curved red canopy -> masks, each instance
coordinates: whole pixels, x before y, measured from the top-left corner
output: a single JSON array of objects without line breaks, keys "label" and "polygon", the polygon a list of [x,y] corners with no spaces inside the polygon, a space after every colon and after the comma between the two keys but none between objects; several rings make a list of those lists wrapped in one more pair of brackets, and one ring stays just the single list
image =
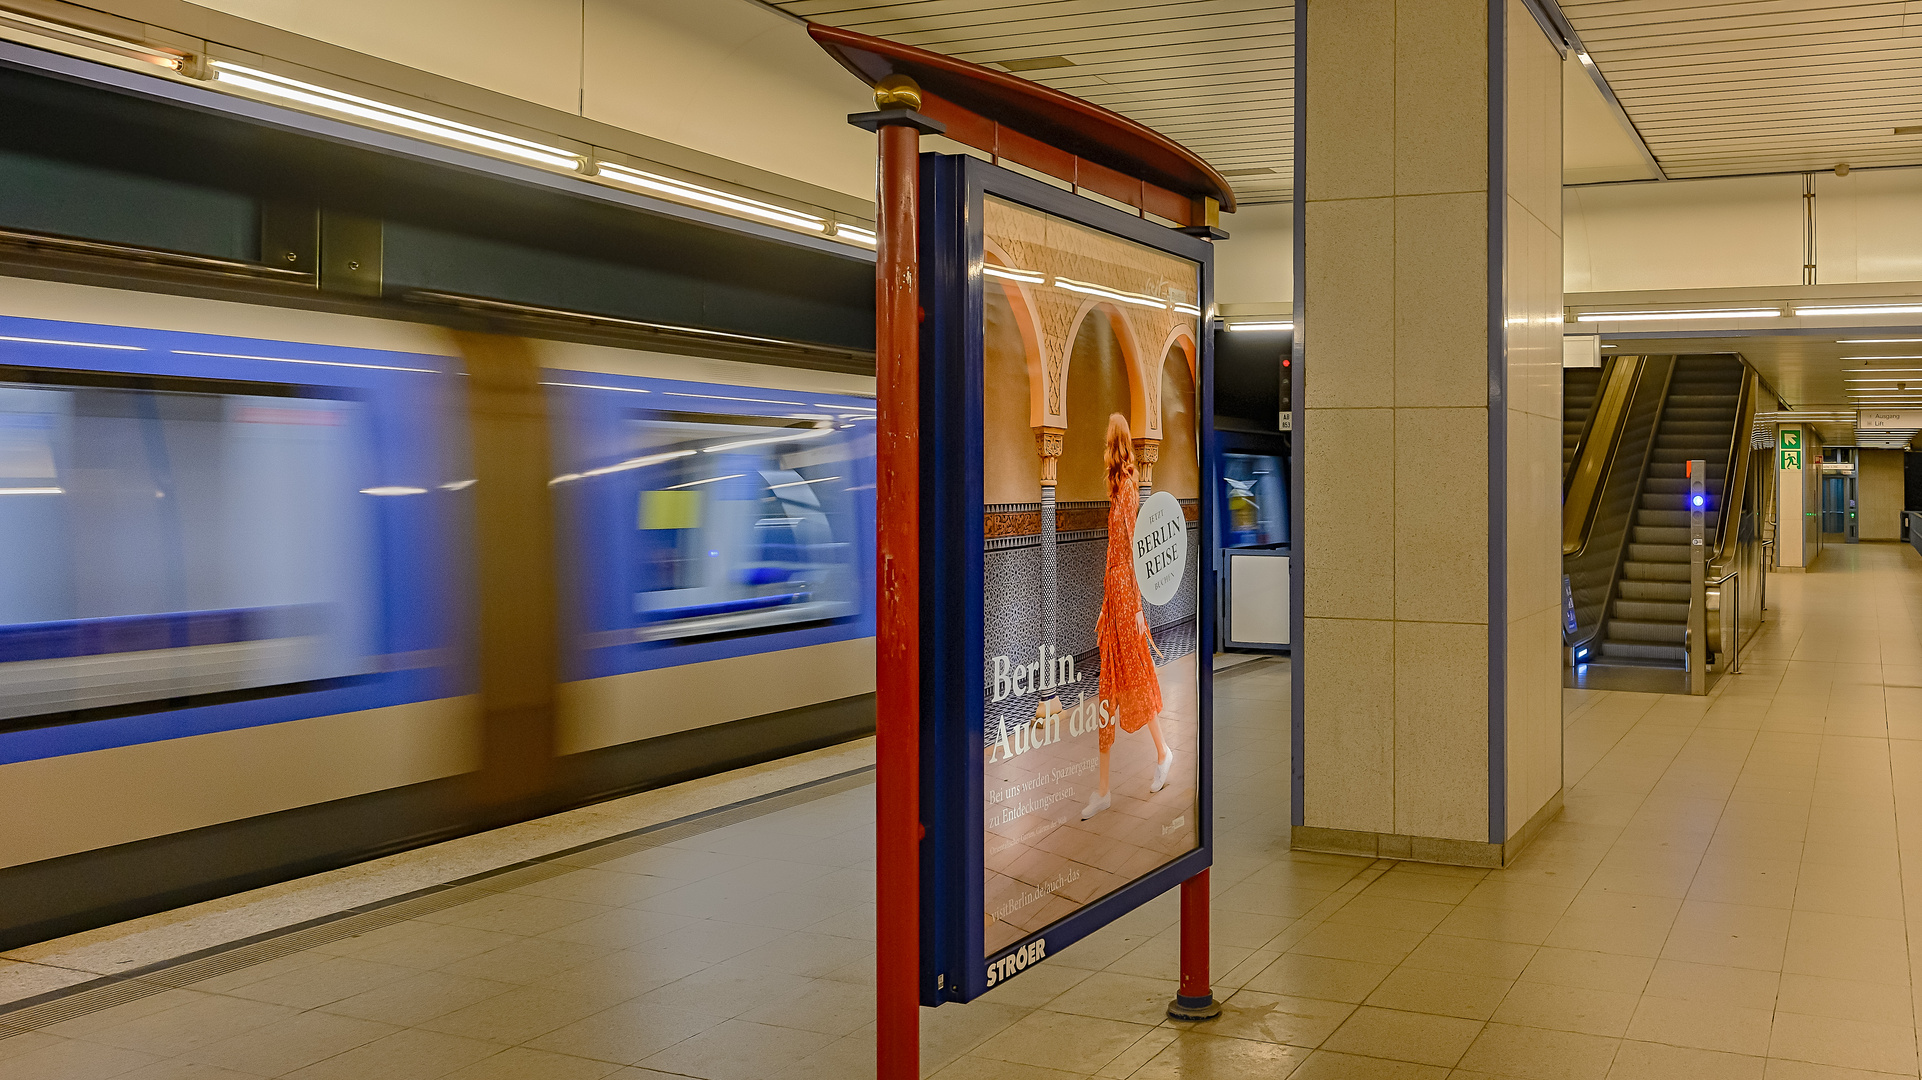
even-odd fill
[{"label": "curved red canopy", "polygon": [[[949,125],[949,137],[1170,217],[1187,217],[1164,213],[1170,201],[1144,191],[1140,200],[1109,190],[1121,176],[1187,200],[1215,199],[1225,212],[1235,209],[1234,190],[1220,174],[1192,151],[1142,124],[1071,95],[1007,73],[907,45],[827,25],[809,23],[809,34],[853,74],[870,85],[897,73],[912,78],[933,101],[924,100],[922,112]],[[1076,159],[1073,176],[1064,176],[1060,167],[1063,155]],[[1083,173],[1083,163],[1096,167]]]}]

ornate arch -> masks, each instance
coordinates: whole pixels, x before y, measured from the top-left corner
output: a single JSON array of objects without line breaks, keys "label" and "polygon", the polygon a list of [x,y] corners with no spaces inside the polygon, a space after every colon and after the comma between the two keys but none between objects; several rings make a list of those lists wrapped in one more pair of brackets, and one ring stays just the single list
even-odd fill
[{"label": "ornate arch", "polygon": [[[1042,332],[1038,304],[1030,286],[1026,283],[984,275],[984,286],[998,286],[1008,300],[1023,344],[1024,358],[1030,381],[1030,423],[1032,427],[1061,426],[1063,422],[1059,416],[1050,414],[1047,377],[1050,366],[1048,362],[1048,344]],[[1016,265],[993,240],[985,240],[984,255],[992,265],[1011,267]]]},{"label": "ornate arch", "polygon": [[[1174,326],[1168,333],[1158,354],[1158,367],[1165,364],[1167,356],[1171,349],[1179,344],[1188,363],[1190,379],[1198,388],[1199,382],[1198,364],[1199,358],[1199,351],[1194,329],[1185,323],[1181,323]],[[1157,369],[1157,379],[1160,373]]]},{"label": "ornate arch", "polygon": [[[1139,336],[1126,311],[1110,300],[1087,300],[1080,304],[1069,325],[1061,368],[1063,427],[1076,419],[1066,416],[1066,387],[1071,376],[1073,345],[1085,320],[1098,309],[1109,320],[1120,347],[1130,397],[1129,414],[1130,426],[1136,437],[1159,437],[1160,422],[1157,407],[1152,404],[1158,396],[1159,367],[1153,369],[1153,382],[1149,381],[1150,365],[1140,346]],[[1153,434],[1147,434],[1151,422]],[[1105,416],[1097,421],[1105,423]]]}]

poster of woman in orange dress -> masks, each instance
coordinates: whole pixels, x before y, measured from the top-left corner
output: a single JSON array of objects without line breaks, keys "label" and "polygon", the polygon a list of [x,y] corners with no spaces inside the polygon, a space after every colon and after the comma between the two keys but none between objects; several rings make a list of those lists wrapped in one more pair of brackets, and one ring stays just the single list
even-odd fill
[{"label": "poster of woman in orange dress", "polygon": [[1111,753],[1117,732],[1133,733],[1146,728],[1156,748],[1156,767],[1148,791],[1159,792],[1165,785],[1174,757],[1157,720],[1164,704],[1153,655],[1155,649],[1143,610],[1134,565],[1132,534],[1139,507],[1132,443],[1127,420],[1119,414],[1110,415],[1105,450],[1110,506],[1101,610],[1095,626],[1100,655],[1099,699],[1113,704],[1112,721],[1098,728],[1099,765],[1096,792],[1080,816],[1084,821],[1111,807]]},{"label": "poster of woman in orange dress", "polygon": [[981,471],[984,549],[982,564],[983,950],[989,958],[1199,848],[1201,620],[1202,581],[1199,380],[1200,268],[1194,261],[989,194],[983,206]]}]

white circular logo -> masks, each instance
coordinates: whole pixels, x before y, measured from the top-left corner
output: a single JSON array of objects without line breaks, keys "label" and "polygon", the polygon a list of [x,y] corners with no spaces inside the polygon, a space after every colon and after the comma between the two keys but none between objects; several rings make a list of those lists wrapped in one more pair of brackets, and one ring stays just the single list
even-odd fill
[{"label": "white circular logo", "polygon": [[1139,508],[1132,539],[1135,574],[1145,603],[1158,606],[1167,604],[1172,600],[1183,578],[1188,551],[1186,523],[1180,501],[1169,492],[1161,491],[1151,495]]}]

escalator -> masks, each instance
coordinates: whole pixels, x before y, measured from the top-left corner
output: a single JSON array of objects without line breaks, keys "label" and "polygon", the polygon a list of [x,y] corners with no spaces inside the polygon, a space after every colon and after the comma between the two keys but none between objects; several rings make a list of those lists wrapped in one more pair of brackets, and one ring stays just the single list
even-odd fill
[{"label": "escalator", "polygon": [[[1689,608],[1690,548],[1687,469],[1689,460],[1706,460],[1708,490],[1720,492],[1727,476],[1732,436],[1736,429],[1745,368],[1727,357],[1682,357],[1677,360],[1641,488],[1628,543],[1603,636],[1602,653],[1607,662],[1682,667],[1686,661],[1685,638]],[[1709,538],[1719,536],[1719,507],[1707,511],[1706,527]]]},{"label": "escalator", "polygon": [[[1750,478],[1748,429],[1755,409],[1753,373],[1737,358],[1729,356],[1614,357],[1589,391],[1585,379],[1568,378],[1565,416],[1582,413],[1582,430],[1572,450],[1565,435],[1564,568],[1572,601],[1565,628],[1571,664],[1684,670],[1688,664],[1687,633],[1691,603],[1688,461],[1704,460],[1709,503],[1705,521],[1711,580],[1719,568],[1751,564],[1742,553],[1753,544],[1753,516],[1740,513],[1754,497]],[[1719,624],[1711,625],[1704,638],[1707,649],[1720,648]],[[1711,612],[1719,609],[1720,591],[1712,588],[1700,602]],[[1725,528],[1723,506],[1734,507],[1742,528]]]},{"label": "escalator", "polygon": [[1563,475],[1568,476],[1584,438],[1605,373],[1604,368],[1572,368],[1564,370],[1563,455]]}]

